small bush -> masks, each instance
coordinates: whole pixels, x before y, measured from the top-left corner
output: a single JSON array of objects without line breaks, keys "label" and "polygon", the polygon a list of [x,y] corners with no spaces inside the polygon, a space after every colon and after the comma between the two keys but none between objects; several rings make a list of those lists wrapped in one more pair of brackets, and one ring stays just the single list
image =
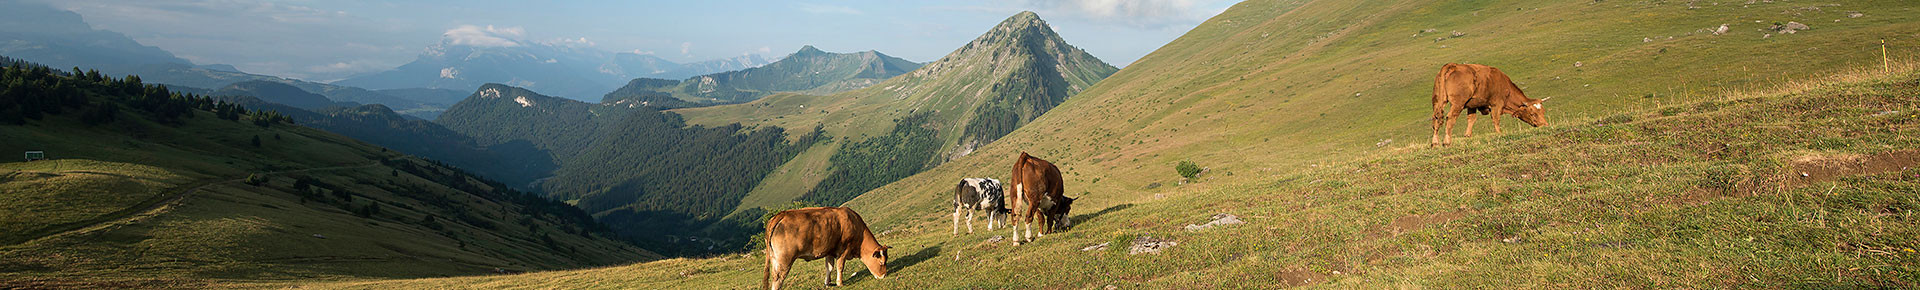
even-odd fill
[{"label": "small bush", "polygon": [[1175,169],[1179,175],[1190,180],[1196,177],[1200,173],[1201,169],[1198,165],[1190,161],[1185,161],[1183,160],[1176,165]]}]

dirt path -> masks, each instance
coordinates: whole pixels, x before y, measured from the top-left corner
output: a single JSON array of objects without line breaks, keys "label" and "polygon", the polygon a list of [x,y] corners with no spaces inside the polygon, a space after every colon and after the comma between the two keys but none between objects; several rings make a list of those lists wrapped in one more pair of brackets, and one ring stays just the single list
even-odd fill
[{"label": "dirt path", "polygon": [[[245,180],[245,176],[222,180],[203,180],[176,187],[170,192],[155,196],[137,205],[95,218],[77,222],[50,226],[29,232],[0,242],[0,246],[11,246],[42,239],[59,236],[75,235],[89,233],[148,217],[156,216],[164,213],[198,191],[207,187],[219,184],[238,182]],[[380,162],[376,160],[368,164],[312,168],[258,173],[256,175],[270,175],[381,166]],[[89,174],[94,172],[72,172],[77,173]]]}]

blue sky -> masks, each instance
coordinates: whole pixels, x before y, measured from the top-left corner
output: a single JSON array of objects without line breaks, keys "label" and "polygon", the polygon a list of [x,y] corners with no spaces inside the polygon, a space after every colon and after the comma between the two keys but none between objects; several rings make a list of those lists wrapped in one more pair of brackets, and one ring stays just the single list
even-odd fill
[{"label": "blue sky", "polygon": [[225,0],[30,0],[77,12],[97,28],[122,32],[145,44],[157,46],[200,64],[227,63],[249,72],[323,81],[392,68],[412,60],[422,49],[447,37],[470,36],[474,33],[530,41],[575,43],[609,51],[650,53],[680,63],[752,54],[778,58],[809,44],[834,53],[873,50],[919,62],[932,61],[952,51],[1005,18],[1023,10],[1035,11],[1069,42],[1116,66],[1126,66],[1233,4],[1231,0],[1001,0],[967,1],[483,1]]}]

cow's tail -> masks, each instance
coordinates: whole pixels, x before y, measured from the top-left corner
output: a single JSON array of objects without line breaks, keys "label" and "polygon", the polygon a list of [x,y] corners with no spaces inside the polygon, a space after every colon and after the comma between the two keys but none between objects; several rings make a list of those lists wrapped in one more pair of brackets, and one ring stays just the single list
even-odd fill
[{"label": "cow's tail", "polygon": [[1452,62],[1442,66],[1441,72],[1436,77],[1433,93],[1434,103],[1434,112],[1430,120],[1441,120],[1445,113],[1445,108],[1452,108],[1451,100],[1451,96],[1444,96],[1441,85],[1454,71],[1448,68],[1455,66]]}]

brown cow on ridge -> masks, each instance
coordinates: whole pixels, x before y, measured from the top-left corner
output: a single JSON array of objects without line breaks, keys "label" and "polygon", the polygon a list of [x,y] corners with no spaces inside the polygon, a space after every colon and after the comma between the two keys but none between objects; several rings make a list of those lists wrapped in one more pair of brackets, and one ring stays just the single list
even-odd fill
[{"label": "brown cow on ridge", "polygon": [[889,247],[879,244],[859,215],[848,207],[813,207],[781,211],[767,221],[765,232],[767,265],[763,274],[763,285],[768,289],[779,289],[796,257],[807,261],[826,258],[825,285],[834,286],[842,284],[841,270],[845,260],[858,258],[878,280],[887,276],[886,260]]},{"label": "brown cow on ridge", "polygon": [[1007,204],[1013,211],[1014,245],[1020,245],[1022,238],[1018,225],[1026,224],[1027,228],[1025,240],[1029,242],[1033,240],[1033,227],[1036,222],[1043,226],[1040,236],[1052,230],[1071,225],[1071,220],[1066,218],[1074,199],[1064,197],[1064,183],[1059,169],[1049,162],[1031,156],[1023,151],[1014,166],[1010,180],[1013,190],[1008,196],[1009,200]]},{"label": "brown cow on ridge", "polygon": [[[1433,115],[1432,119],[1433,135],[1430,146],[1446,146],[1451,144],[1453,121],[1464,109],[1467,113],[1467,127],[1465,136],[1471,136],[1472,128],[1476,118],[1473,114],[1491,115],[1496,133],[1501,132],[1499,118],[1505,114],[1510,114],[1535,127],[1546,126],[1547,122],[1542,104],[1546,99],[1529,99],[1502,71],[1489,66],[1474,64],[1449,64],[1443,66],[1435,81],[1433,97]],[[1441,134],[1444,125],[1446,134]]]}]

